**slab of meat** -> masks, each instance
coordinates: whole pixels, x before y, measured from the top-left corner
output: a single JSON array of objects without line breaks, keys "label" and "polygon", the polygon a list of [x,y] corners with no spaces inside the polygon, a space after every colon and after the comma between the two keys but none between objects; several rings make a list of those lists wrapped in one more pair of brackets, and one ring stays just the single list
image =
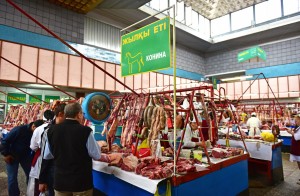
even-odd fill
[{"label": "slab of meat", "polygon": [[227,154],[227,151],[225,149],[219,148],[213,148],[212,152],[212,156],[215,158],[225,158]]},{"label": "slab of meat", "polygon": [[123,154],[121,153],[112,153],[114,154],[109,154],[108,156],[110,161],[109,166],[115,166],[120,167],[122,164],[122,160]]},{"label": "slab of meat", "polygon": [[99,161],[104,162],[110,163],[111,160],[110,159],[108,155],[109,154],[101,153],[101,157],[100,157]]},{"label": "slab of meat", "polygon": [[135,171],[136,167],[137,169],[138,162],[138,158],[132,155],[130,155],[128,156],[124,158],[123,157],[123,162],[121,166],[121,169],[127,171]]}]

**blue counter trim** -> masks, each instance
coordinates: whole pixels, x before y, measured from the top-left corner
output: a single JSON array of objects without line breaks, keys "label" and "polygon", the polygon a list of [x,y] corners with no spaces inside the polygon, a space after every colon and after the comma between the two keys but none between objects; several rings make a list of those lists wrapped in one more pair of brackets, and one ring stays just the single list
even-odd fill
[{"label": "blue counter trim", "polygon": [[282,157],[281,148],[280,146],[272,150],[272,169],[277,169],[275,168],[281,167],[282,169]]},{"label": "blue counter trim", "polygon": [[[228,196],[237,195],[242,192],[248,189],[248,160],[244,160],[239,162],[208,174],[188,182],[183,183],[178,186],[172,186],[171,188],[172,196],[201,195]],[[146,191],[117,178],[113,175],[107,174],[93,170],[93,179],[94,187],[110,196],[120,195],[126,193],[130,193],[130,195],[147,196],[152,194]],[[166,185],[165,181],[158,184],[159,190],[159,194],[165,193],[166,189]]]},{"label": "blue counter trim", "polygon": [[248,188],[248,163],[246,159],[240,162],[229,166],[217,171],[208,174],[202,177],[181,185],[172,189],[172,194],[180,196],[183,195],[207,195],[224,196],[228,196],[237,195]]},{"label": "blue counter trim", "polygon": [[[300,62],[296,62],[298,63],[294,63],[288,64],[280,65],[265,67],[258,68],[246,70],[246,75],[252,75],[257,74],[264,73],[265,77],[267,78],[280,77],[292,75],[296,75],[300,74]],[[259,76],[259,78],[264,78],[261,76]]]}]

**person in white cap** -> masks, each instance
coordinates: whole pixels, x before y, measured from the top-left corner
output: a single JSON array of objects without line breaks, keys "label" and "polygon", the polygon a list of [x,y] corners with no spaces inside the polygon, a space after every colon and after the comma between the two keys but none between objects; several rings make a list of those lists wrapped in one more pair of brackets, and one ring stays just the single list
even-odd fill
[{"label": "person in white cap", "polygon": [[247,122],[247,126],[249,130],[249,136],[253,136],[252,137],[256,135],[260,135],[261,131],[260,132],[261,122],[256,116],[256,113],[254,112],[251,113],[251,118],[249,118]]}]

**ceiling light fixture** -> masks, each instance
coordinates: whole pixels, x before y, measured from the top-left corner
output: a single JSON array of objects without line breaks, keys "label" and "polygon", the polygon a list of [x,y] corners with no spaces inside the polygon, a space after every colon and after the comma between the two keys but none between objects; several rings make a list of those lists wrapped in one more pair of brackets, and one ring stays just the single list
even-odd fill
[{"label": "ceiling light fixture", "polygon": [[220,80],[224,82],[225,81],[241,80],[245,80],[254,77],[251,75],[247,76],[243,76],[235,77],[220,79]]}]

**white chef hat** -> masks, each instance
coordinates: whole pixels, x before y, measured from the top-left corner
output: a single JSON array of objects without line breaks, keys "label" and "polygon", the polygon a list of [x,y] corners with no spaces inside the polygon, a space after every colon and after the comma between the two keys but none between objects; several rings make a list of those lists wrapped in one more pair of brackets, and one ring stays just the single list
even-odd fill
[{"label": "white chef hat", "polygon": [[256,114],[257,113],[253,112],[252,111],[251,116],[256,116]]}]

